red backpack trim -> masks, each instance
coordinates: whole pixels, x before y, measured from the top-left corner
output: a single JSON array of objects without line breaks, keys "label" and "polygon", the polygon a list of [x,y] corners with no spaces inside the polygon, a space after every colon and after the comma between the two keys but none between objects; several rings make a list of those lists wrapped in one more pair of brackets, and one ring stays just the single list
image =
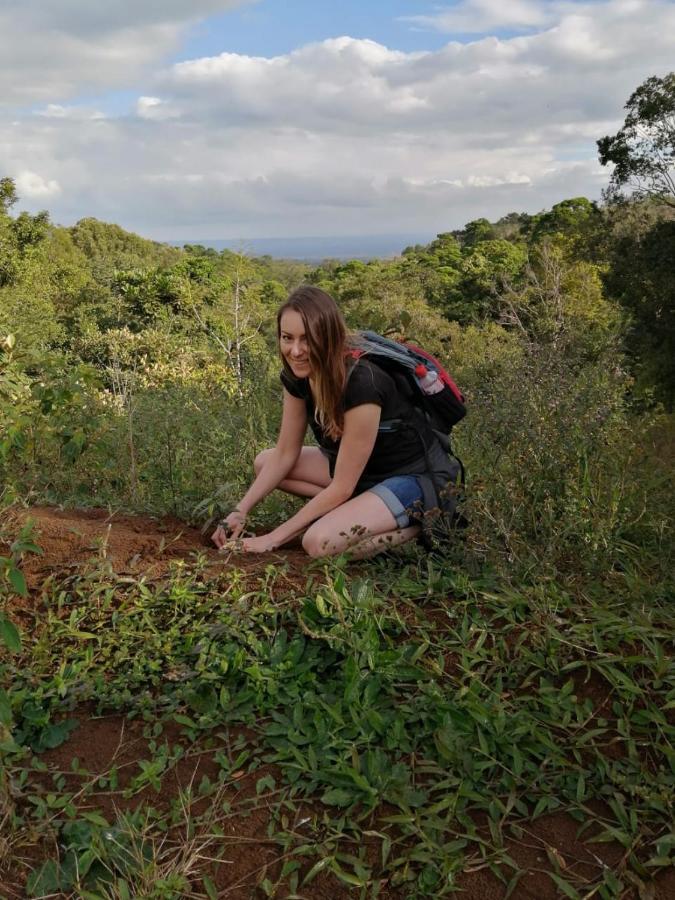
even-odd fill
[{"label": "red backpack trim", "polygon": [[[397,379],[402,377],[408,386],[406,392],[415,406],[421,410],[434,430],[443,435],[448,435],[452,429],[466,414],[465,400],[463,395],[450,375],[438,360],[422,348],[410,343],[397,342],[371,331],[359,332],[359,339],[365,346],[348,348],[347,355],[356,360],[362,357],[369,357]],[[426,375],[429,368],[435,370],[446,389],[431,395],[425,393],[420,384],[421,379]]]}]

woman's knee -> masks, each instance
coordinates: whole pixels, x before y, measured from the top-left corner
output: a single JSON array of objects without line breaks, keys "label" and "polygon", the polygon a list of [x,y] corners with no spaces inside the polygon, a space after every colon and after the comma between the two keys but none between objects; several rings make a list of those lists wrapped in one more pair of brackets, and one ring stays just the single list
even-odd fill
[{"label": "woman's knee", "polygon": [[315,558],[330,555],[336,551],[330,547],[332,543],[331,536],[321,525],[320,521],[309,528],[305,533],[302,539],[302,545],[304,550],[310,557]]},{"label": "woman's knee", "polygon": [[311,557],[316,558],[322,555],[319,544],[319,538],[314,528],[309,528],[302,537],[302,546],[305,552]]},{"label": "woman's knee", "polygon": [[362,526],[353,526],[347,530],[338,529],[335,522],[327,522],[320,518],[305,533],[302,540],[302,547],[308,555],[314,558],[336,555],[345,551],[353,544],[361,540],[368,535],[368,530]]},{"label": "woman's knee", "polygon": [[262,469],[266,464],[269,460],[274,448],[268,448],[258,453],[254,460],[254,471],[256,475],[259,474]]}]

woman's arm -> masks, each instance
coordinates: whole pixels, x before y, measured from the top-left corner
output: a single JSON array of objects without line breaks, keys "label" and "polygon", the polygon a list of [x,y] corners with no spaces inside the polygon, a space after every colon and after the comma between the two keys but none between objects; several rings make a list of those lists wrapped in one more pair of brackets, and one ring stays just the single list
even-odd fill
[{"label": "woman's arm", "polygon": [[381,408],[375,404],[363,404],[345,412],[344,429],[336,462],[335,473],[331,483],[314,497],[295,515],[267,535],[244,540],[244,549],[257,551],[274,549],[304,530],[314,521],[348,500],[351,496],[371,454],[376,440],[381,413]]},{"label": "woman's arm", "polygon": [[284,479],[294,466],[300,454],[307,425],[307,415],[305,401],[294,396],[284,388],[282,420],[278,440],[267,462],[237,505],[237,509],[226,520],[231,527],[230,534],[226,533],[225,526],[219,525],[211,538],[218,548],[222,548],[230,537],[237,537],[243,528],[245,516]]}]

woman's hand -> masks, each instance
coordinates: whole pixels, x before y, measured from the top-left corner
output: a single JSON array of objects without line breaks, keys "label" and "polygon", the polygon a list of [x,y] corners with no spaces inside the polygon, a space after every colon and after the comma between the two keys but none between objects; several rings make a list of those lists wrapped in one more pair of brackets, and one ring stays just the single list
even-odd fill
[{"label": "woman's hand", "polygon": [[243,551],[251,553],[260,553],[274,551],[278,545],[271,534],[267,534],[250,538],[246,538],[241,542]]},{"label": "woman's hand", "polygon": [[277,540],[269,534],[241,539],[228,538],[222,544],[218,545],[220,550],[227,550],[238,553],[244,552],[253,553],[260,553],[269,552],[275,550],[279,545]]},{"label": "woman's hand", "polygon": [[218,549],[222,549],[230,541],[238,538],[241,534],[245,525],[246,517],[244,513],[237,509],[232,511],[228,516],[219,523],[211,538]]}]

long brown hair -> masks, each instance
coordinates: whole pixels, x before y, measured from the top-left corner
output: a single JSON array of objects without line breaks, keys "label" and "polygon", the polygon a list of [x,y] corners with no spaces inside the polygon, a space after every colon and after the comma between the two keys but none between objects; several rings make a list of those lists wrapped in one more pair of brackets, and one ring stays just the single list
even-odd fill
[{"label": "long brown hair", "polygon": [[[299,312],[304,324],[312,376],[316,420],[330,437],[336,439],[341,436],[344,425],[343,397],[347,375],[345,354],[347,346],[348,331],[342,314],[332,297],[324,291],[311,285],[304,285],[292,292],[277,313],[277,333],[279,341],[281,336],[281,316],[288,309]],[[292,376],[292,371],[282,353],[283,366],[287,373]]]}]

